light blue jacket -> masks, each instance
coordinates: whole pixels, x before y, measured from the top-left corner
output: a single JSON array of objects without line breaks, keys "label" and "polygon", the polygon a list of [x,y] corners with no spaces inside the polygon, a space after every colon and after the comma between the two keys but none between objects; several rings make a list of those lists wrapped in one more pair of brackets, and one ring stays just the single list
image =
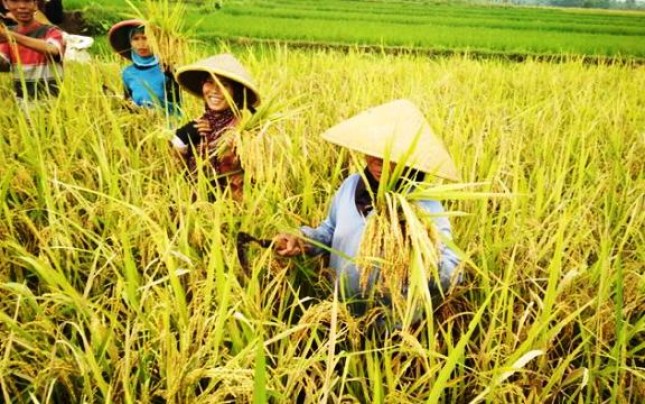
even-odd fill
[{"label": "light blue jacket", "polygon": [[[344,288],[345,297],[355,297],[361,295],[360,280],[360,273],[353,261],[357,254],[366,222],[366,218],[358,211],[355,202],[355,192],[357,184],[362,180],[360,174],[353,174],[343,182],[334,197],[327,218],[316,228],[305,226],[299,228],[304,236],[331,248],[330,259],[330,267],[334,269],[336,274],[336,282],[340,281]],[[460,261],[454,251],[442,243],[440,254],[439,272],[441,287],[444,293],[448,291],[452,275]],[[451,229],[449,219],[445,216],[441,216],[444,210],[440,202],[431,200],[425,200],[417,202],[419,206],[433,215],[433,219],[438,231],[447,239],[451,239]],[[315,247],[309,252],[314,255],[324,252],[323,248]],[[374,270],[370,285],[372,285],[378,272]]]}]

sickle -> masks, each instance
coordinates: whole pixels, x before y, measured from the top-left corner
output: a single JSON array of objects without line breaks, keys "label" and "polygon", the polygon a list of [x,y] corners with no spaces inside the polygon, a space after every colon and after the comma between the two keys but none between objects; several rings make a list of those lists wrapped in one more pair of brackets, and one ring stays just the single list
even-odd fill
[{"label": "sickle", "polygon": [[272,244],[272,240],[268,239],[259,239],[245,232],[239,232],[236,237],[236,251],[238,259],[242,267],[247,273],[250,272],[248,266],[248,260],[246,254],[247,246],[250,242],[254,242],[263,248],[270,248]]}]

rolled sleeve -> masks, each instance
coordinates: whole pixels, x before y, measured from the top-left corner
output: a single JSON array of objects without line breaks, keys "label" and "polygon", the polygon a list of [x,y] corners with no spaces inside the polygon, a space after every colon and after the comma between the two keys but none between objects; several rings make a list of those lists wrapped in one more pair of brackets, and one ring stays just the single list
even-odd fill
[{"label": "rolled sleeve", "polygon": [[[307,238],[323,245],[327,247],[331,247],[336,227],[337,206],[338,194],[336,194],[333,201],[326,219],[316,228],[305,226],[300,227],[300,232]],[[328,251],[320,246],[314,245],[310,243],[309,255],[318,255]]]},{"label": "rolled sleeve", "polygon": [[[460,260],[453,250],[444,244],[443,243],[440,249],[441,257],[439,265],[440,279],[441,285],[443,290],[446,291],[449,287],[451,283],[453,275],[456,269],[460,262]],[[460,276],[454,281],[457,283],[461,282]]]},{"label": "rolled sleeve", "polygon": [[171,143],[174,148],[179,150],[183,150],[187,149],[188,146],[183,142],[181,138],[177,136],[173,136],[172,140],[171,138]]},{"label": "rolled sleeve", "polygon": [[[324,245],[328,247],[331,246],[333,235],[333,229],[328,226],[324,221],[319,227],[315,228],[307,226],[303,226],[299,229],[302,234],[308,239]],[[318,255],[323,253],[326,251],[320,246],[309,243],[310,247],[308,251],[310,255]]]},{"label": "rolled sleeve", "polygon": [[58,49],[60,57],[64,56],[65,48],[65,41],[63,33],[59,28],[55,27],[49,29],[45,37],[46,43],[54,46]]}]

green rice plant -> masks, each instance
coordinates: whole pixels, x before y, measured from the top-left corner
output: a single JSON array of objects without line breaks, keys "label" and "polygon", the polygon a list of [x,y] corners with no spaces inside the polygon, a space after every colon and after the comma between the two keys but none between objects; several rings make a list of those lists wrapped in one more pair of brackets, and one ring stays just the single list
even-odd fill
[{"label": "green rice plant", "polygon": [[[420,50],[430,54],[466,53],[489,57],[493,55],[512,58],[522,58],[528,55],[557,58],[567,55],[587,55],[592,61],[599,57],[622,62],[636,59],[642,64],[645,15],[640,11],[592,10],[534,7],[516,7],[487,5],[470,2],[423,1],[416,2],[328,0],[324,2],[299,0],[278,1],[252,0],[232,0],[221,3],[219,8],[192,2],[157,0],[121,0],[105,4],[89,0],[76,0],[67,8],[83,8],[91,25],[102,25],[105,32],[111,24],[123,18],[142,17],[158,27],[157,35],[152,35],[155,47],[170,64],[191,62],[185,57],[192,53],[194,46],[189,39],[195,34],[208,43],[224,39],[236,42],[279,40],[302,46],[336,47],[359,46],[383,47],[398,52]],[[184,17],[191,22],[190,26],[184,23]]]}]

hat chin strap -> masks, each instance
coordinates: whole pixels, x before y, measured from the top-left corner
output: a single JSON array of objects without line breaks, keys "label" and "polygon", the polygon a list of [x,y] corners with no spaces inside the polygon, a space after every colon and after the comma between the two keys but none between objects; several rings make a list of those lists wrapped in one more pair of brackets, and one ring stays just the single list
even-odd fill
[{"label": "hat chin strap", "polygon": [[134,64],[140,67],[151,67],[159,64],[159,60],[157,56],[156,55],[146,56],[148,57],[143,57],[139,55],[133,50],[131,50],[131,57]]}]

